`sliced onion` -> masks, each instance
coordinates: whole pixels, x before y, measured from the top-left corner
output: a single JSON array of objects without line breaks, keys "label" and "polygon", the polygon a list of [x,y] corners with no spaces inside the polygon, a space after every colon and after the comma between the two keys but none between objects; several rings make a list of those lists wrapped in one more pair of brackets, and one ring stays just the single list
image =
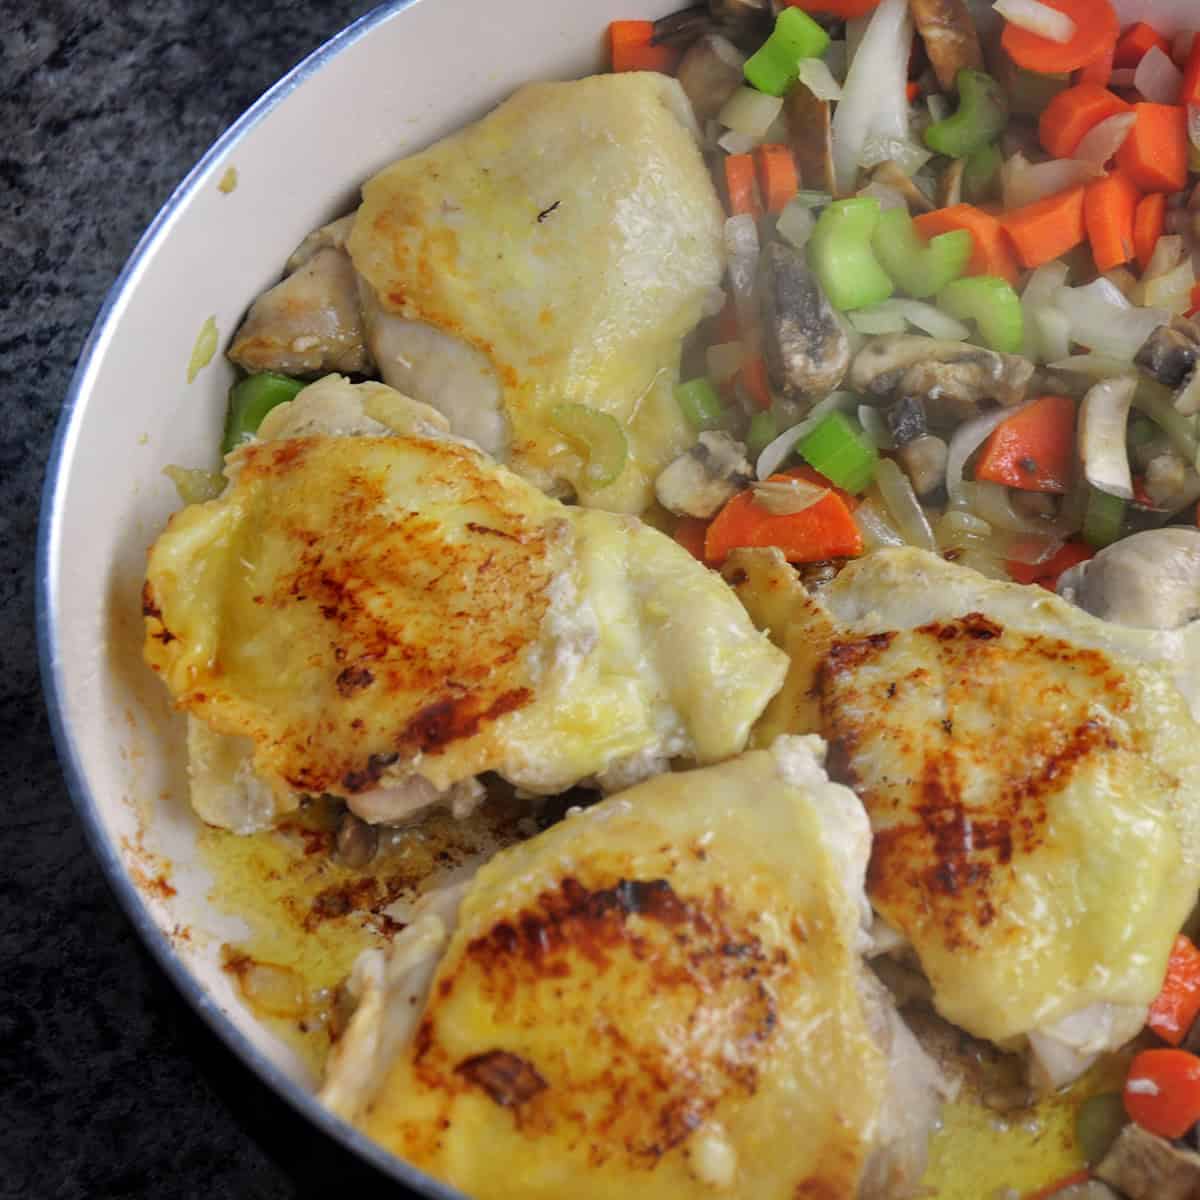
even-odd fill
[{"label": "sliced onion", "polygon": [[931,551],[936,550],[936,542],[928,521],[908,477],[892,459],[881,458],[876,467],[875,483],[880,495],[895,525],[907,544]]},{"label": "sliced onion", "polygon": [[763,449],[756,463],[756,474],[758,479],[765,480],[777,472],[793,451],[797,442],[819,423],[828,413],[836,410],[850,412],[858,405],[858,397],[849,392],[838,391],[830,394],[812,408],[804,420],[785,430]]},{"label": "sliced onion", "polygon": [[776,228],[779,235],[796,249],[802,249],[806,246],[815,226],[816,221],[811,208],[797,202],[793,199],[784,208],[777,221]]},{"label": "sliced onion", "polygon": [[881,210],[901,209],[908,212],[908,202],[902,193],[896,188],[884,183],[872,181],[857,192],[858,197],[872,197],[878,200]]},{"label": "sliced onion", "polygon": [[874,306],[849,312],[847,316],[853,327],[861,333],[868,335],[878,335],[904,333],[907,329],[907,323],[903,315],[886,302]]},{"label": "sliced onion", "polygon": [[[907,70],[913,35],[908,0],[882,0],[868,19],[850,59],[841,101],[834,112],[832,127],[833,154],[839,190],[845,195],[853,192],[864,149],[870,137],[908,142],[909,110],[907,95]],[[857,32],[852,23],[847,29],[847,44]]]},{"label": "sliced onion", "polygon": [[1143,55],[1136,68],[1134,78],[1134,87],[1147,100],[1154,103],[1173,105],[1178,102],[1183,79],[1182,74],[1171,59],[1159,46],[1155,45]]},{"label": "sliced onion", "polygon": [[996,530],[1008,533],[1035,536],[1062,536],[1064,531],[1060,523],[1025,517],[1013,508],[1008,489],[1002,485],[988,481],[965,484],[971,509],[986,521]]},{"label": "sliced onion", "polygon": [[1071,339],[1098,353],[1130,361],[1155,329],[1170,317],[1161,310],[1134,307],[1110,281],[1101,277],[1082,287],[1059,289],[1055,299],[1056,305],[1071,321]]},{"label": "sliced onion", "polygon": [[713,382],[719,385],[729,383],[739,372],[745,357],[744,347],[740,341],[710,345],[706,350],[705,355],[708,375]]},{"label": "sliced onion", "polygon": [[1103,273],[1104,277],[1116,287],[1126,298],[1133,302],[1133,295],[1137,287],[1138,281],[1129,269],[1123,266],[1117,266]]},{"label": "sliced onion", "polygon": [[1035,0],[995,0],[992,9],[1011,23],[1056,43],[1064,44],[1070,42],[1076,33],[1076,22],[1069,16]]},{"label": "sliced onion", "polygon": [[800,60],[798,78],[818,99],[828,101],[839,101],[842,97],[842,86],[834,76],[826,62],[820,58],[811,57]]},{"label": "sliced onion", "polygon": [[1056,261],[1044,265],[1034,270],[1027,281],[1021,297],[1024,317],[1025,356],[1037,361],[1044,361],[1049,356],[1047,348],[1041,343],[1035,322],[1037,311],[1051,307],[1058,290],[1065,284],[1069,271],[1065,264]]},{"label": "sliced onion", "polygon": [[946,467],[946,489],[951,502],[962,503],[966,494],[967,481],[963,473],[967,462],[998,425],[1025,406],[999,408],[980,415],[958,427],[949,443]]},{"label": "sliced onion", "polygon": [[757,354],[761,335],[759,325],[755,288],[760,247],[757,224],[753,216],[745,213],[728,218],[724,227],[724,240],[730,284],[741,331],[748,354]]},{"label": "sliced onion", "polygon": [[1098,166],[1104,166],[1118,151],[1136,122],[1136,113],[1131,112],[1117,114],[1100,122],[1085,134],[1072,155],[1075,160],[1093,163]]},{"label": "sliced onion", "polygon": [[1054,535],[1039,535],[1029,534],[1012,537],[1006,548],[1005,557],[1009,560],[1028,565],[1038,565],[1052,558],[1064,545],[1064,538]]},{"label": "sliced onion", "polygon": [[1008,159],[1002,171],[1002,189],[1005,208],[1022,207],[1102,176],[1104,172],[1096,163],[1077,159],[1053,159],[1043,163],[1031,164],[1021,154]]},{"label": "sliced onion", "polygon": [[859,159],[859,166],[869,169],[889,161],[895,162],[897,166],[911,177],[932,158],[932,154],[922,146],[906,138],[872,135],[864,143]]},{"label": "sliced onion", "polygon": [[1033,309],[1029,316],[1033,332],[1037,340],[1038,360],[1043,362],[1067,357],[1070,351],[1071,333],[1072,326],[1069,318],[1060,309],[1048,306]]},{"label": "sliced onion", "polygon": [[852,513],[864,541],[865,548],[869,551],[890,547],[900,547],[906,544],[903,537],[886,517],[882,501],[870,492]]},{"label": "sliced onion", "polygon": [[759,140],[751,136],[733,131],[727,131],[718,138],[716,143],[718,147],[730,155],[740,155],[750,153],[759,145]]},{"label": "sliced onion", "polygon": [[1080,407],[1078,425],[1078,448],[1088,483],[1099,490],[1129,500],[1133,498],[1132,478],[1126,447],[1127,423],[1137,382],[1131,374],[1101,381],[1088,390]]},{"label": "sliced onion", "polygon": [[800,479],[770,480],[751,484],[755,503],[775,516],[786,516],[805,511],[831,494],[830,489],[816,485]]},{"label": "sliced onion", "polygon": [[859,404],[857,411],[859,422],[864,432],[879,449],[889,450],[895,448],[894,439],[885,419],[879,409],[867,404]]},{"label": "sliced onion", "polygon": [[1150,307],[1163,308],[1180,315],[1191,307],[1190,300],[1191,291],[1196,282],[1192,261],[1190,255],[1173,270],[1148,281],[1143,281],[1142,293],[1145,304]]},{"label": "sliced onion", "polygon": [[960,509],[950,509],[938,521],[939,544],[943,544],[945,539],[966,537],[987,538],[992,536],[992,527],[988,522],[973,513]]},{"label": "sliced onion", "polygon": [[1047,364],[1051,370],[1079,374],[1094,379],[1105,379],[1128,374],[1130,370],[1129,361],[1098,354],[1087,354],[1066,357],[1054,360]]},{"label": "sliced onion", "polygon": [[1143,273],[1143,281],[1151,280],[1172,270],[1183,260],[1186,250],[1184,238],[1176,233],[1159,237],[1149,260]]},{"label": "sliced onion", "polygon": [[800,189],[789,203],[799,205],[809,209],[825,207],[832,202],[832,196],[826,192],[810,189]]},{"label": "sliced onion", "polygon": [[783,104],[783,98],[769,95],[747,86],[740,86],[731,95],[719,111],[717,118],[721,125],[732,131],[757,140],[762,138],[781,112]]},{"label": "sliced onion", "polygon": [[939,340],[954,341],[963,341],[969,336],[970,330],[966,325],[930,304],[916,300],[902,299],[889,301],[904,317],[909,324]]}]

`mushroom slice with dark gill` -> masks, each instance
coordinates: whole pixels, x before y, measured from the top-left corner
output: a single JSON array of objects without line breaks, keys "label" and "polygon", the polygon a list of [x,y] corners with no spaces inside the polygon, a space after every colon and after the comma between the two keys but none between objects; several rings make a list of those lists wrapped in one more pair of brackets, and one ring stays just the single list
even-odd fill
[{"label": "mushroom slice with dark gill", "polygon": [[984,69],[984,63],[982,51],[974,22],[964,0],[910,0],[912,17],[921,36],[941,89],[953,94],[958,71],[964,68]]},{"label": "mushroom slice with dark gill", "polygon": [[1170,388],[1178,388],[1192,372],[1200,355],[1200,326],[1186,318],[1175,316],[1169,323],[1158,326],[1139,350],[1134,360],[1136,364],[1161,383]]},{"label": "mushroom slice with dark gill", "polygon": [[697,445],[671,463],[658,477],[655,483],[656,496],[663,506],[677,515],[707,518],[713,516],[722,505],[753,478],[753,467],[747,459],[744,445],[725,432],[715,431],[700,434]]},{"label": "mushroom slice with dark gill", "polygon": [[918,335],[896,334],[870,339],[856,356],[848,376],[849,387],[878,403],[904,396],[919,397],[924,401],[928,418],[935,425],[954,423],[975,415],[981,408],[995,406],[1012,407],[1024,400],[1034,373],[1033,363],[1017,355],[1003,354],[960,342],[942,341]]},{"label": "mushroom slice with dark gill", "polygon": [[703,127],[706,122],[715,118],[732,93],[742,84],[745,56],[733,43],[719,33],[709,33],[694,42],[684,55],[677,70],[677,79],[691,103],[698,123]]},{"label": "mushroom slice with dark gill", "polygon": [[831,107],[829,101],[820,99],[804,84],[797,82],[785,94],[783,111],[788,131],[789,143],[793,153],[803,186],[836,195],[836,170],[833,157]]},{"label": "mushroom slice with dark gill", "polygon": [[850,342],[837,314],[807,266],[802,252],[777,241],[768,244],[760,258],[758,285],[761,305],[765,355],[772,385],[790,399],[812,406],[839,386],[850,365]]},{"label": "mushroom slice with dark gill", "polygon": [[1200,1194],[1200,1155],[1180,1147],[1143,1129],[1133,1122],[1124,1127],[1113,1146],[1095,1169],[1099,1179],[1118,1189],[1131,1200],[1192,1200]]}]

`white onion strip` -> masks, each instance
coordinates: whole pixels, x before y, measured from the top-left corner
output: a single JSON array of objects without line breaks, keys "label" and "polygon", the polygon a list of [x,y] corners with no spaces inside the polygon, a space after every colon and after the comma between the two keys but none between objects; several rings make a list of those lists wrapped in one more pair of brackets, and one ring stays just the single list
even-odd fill
[{"label": "white onion strip", "polygon": [[1136,68],[1134,76],[1134,87],[1147,100],[1154,103],[1174,105],[1178,102],[1183,79],[1182,73],[1159,46],[1154,46],[1143,55]]},{"label": "white onion strip", "polygon": [[958,427],[949,444],[946,468],[946,490],[951,503],[963,503],[966,497],[964,471],[967,462],[999,424],[1028,405],[1022,405],[1012,408],[999,408],[980,415]]},{"label": "white onion strip", "polygon": [[1063,44],[1070,42],[1075,35],[1077,26],[1074,20],[1067,15],[1035,0],[996,0],[993,6],[994,10],[1012,24],[1020,27],[1056,43]]},{"label": "white onion strip", "polygon": [[879,493],[895,524],[907,544],[931,551],[936,551],[937,547],[932,530],[907,475],[892,459],[882,458],[877,463],[875,481]]},{"label": "white onion strip", "polygon": [[1133,376],[1127,375],[1101,381],[1088,390],[1080,407],[1078,425],[1078,449],[1088,483],[1099,490],[1129,500],[1134,499],[1130,466],[1126,449],[1126,429],[1131,406],[1138,383]]},{"label": "white onion strip", "polygon": [[756,474],[759,480],[765,480],[775,473],[791,454],[799,440],[814,428],[828,413],[836,410],[849,412],[854,410],[859,402],[858,396],[848,392],[841,391],[832,393],[813,407],[805,419],[782,432],[762,450],[756,464]]},{"label": "white onion strip", "polygon": [[1116,114],[1100,122],[1085,134],[1074,151],[1073,159],[1096,164],[1102,167],[1116,154],[1126,139],[1137,120],[1136,112]]}]

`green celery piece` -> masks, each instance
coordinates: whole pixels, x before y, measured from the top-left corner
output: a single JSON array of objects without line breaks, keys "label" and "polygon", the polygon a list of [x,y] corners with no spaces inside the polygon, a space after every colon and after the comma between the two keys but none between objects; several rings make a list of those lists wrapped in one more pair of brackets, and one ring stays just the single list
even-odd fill
[{"label": "green celery piece", "polygon": [[859,493],[867,487],[873,478],[878,460],[878,452],[874,444],[863,433],[860,427],[842,412],[835,410],[826,415],[816,426],[799,440],[796,449],[811,466],[836,486],[852,493]]},{"label": "green celery piece", "polygon": [[818,219],[810,237],[807,255],[809,264],[830,302],[840,311],[849,311],[879,303],[889,298],[895,290],[891,278],[879,263],[872,248],[872,238],[881,216],[879,202],[869,196],[831,202]]},{"label": "green celery piece", "polygon": [[1076,1118],[1076,1139],[1087,1163],[1094,1166],[1104,1157],[1129,1119],[1124,1107],[1123,1097],[1119,1091],[1092,1095],[1079,1109]]},{"label": "green celery piece", "polygon": [[624,470],[628,457],[628,445],[624,430],[615,417],[598,409],[578,403],[560,403],[550,411],[550,423],[558,432],[579,446],[585,452],[587,463],[584,475],[588,483],[597,488],[612,484]]},{"label": "green celery piece", "polygon": [[235,384],[230,391],[226,422],[222,444],[222,453],[226,454],[255,435],[262,421],[271,410],[280,404],[291,401],[307,384],[302,381],[271,372],[263,372],[248,377]]},{"label": "green celery piece", "polygon": [[1084,540],[1092,547],[1099,549],[1111,544],[1120,538],[1127,506],[1126,500],[1089,486],[1083,527],[1082,531]]},{"label": "green celery piece", "polygon": [[974,276],[955,280],[940,291],[937,297],[937,306],[951,316],[961,320],[973,320],[984,342],[990,349],[1005,353],[1020,353],[1023,345],[1024,323],[1021,301],[1007,280],[993,276]]},{"label": "green celery piece", "polygon": [[964,196],[969,203],[976,204],[984,203],[997,195],[1000,181],[1000,170],[1003,160],[998,144],[992,143],[978,150],[967,158],[964,170],[963,181]]},{"label": "green celery piece", "polygon": [[746,436],[747,449],[752,458],[757,458],[771,441],[779,435],[778,422],[774,413],[770,411],[759,411],[752,416]]},{"label": "green celery piece", "polygon": [[1006,126],[1008,114],[1004,93],[997,81],[986,73],[963,67],[956,76],[956,84],[959,95],[959,107],[954,114],[929,126],[924,133],[925,144],[936,153],[955,158],[966,158],[996,139]]},{"label": "green celery piece", "polygon": [[965,272],[973,251],[973,236],[966,230],[954,230],[934,237],[927,243],[918,233],[906,209],[896,208],[882,213],[872,238],[875,257],[900,290],[915,298],[924,299],[934,294]]},{"label": "green celery piece", "polygon": [[748,58],[744,66],[745,79],[757,90],[773,96],[782,96],[798,79],[800,60],[823,56],[830,42],[829,34],[801,9],[788,7],[779,14],[773,31],[761,48]]},{"label": "green celery piece", "polygon": [[724,414],[724,407],[716,390],[707,378],[698,378],[675,386],[675,398],[688,424],[697,431],[703,431],[717,429],[722,425]]}]

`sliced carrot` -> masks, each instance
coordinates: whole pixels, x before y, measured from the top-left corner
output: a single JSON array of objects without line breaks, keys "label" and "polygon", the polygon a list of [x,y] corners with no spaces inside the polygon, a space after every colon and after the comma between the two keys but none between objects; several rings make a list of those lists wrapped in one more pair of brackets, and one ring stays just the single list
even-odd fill
[{"label": "sliced carrot", "polygon": [[1200,310],[1200,284],[1197,284],[1192,287],[1189,297],[1189,308],[1184,315],[1189,319],[1197,314]]},{"label": "sliced carrot", "polygon": [[1200,37],[1193,37],[1187,60],[1183,70],[1183,78],[1180,97],[1180,105],[1200,105]]},{"label": "sliced carrot", "polygon": [[1167,56],[1171,55],[1171,42],[1146,22],[1137,22],[1122,33],[1115,46],[1113,65],[1119,68],[1136,68],[1146,53],[1157,45]]},{"label": "sliced carrot", "polygon": [[1182,190],[1187,185],[1188,169],[1188,140],[1186,107],[1148,103],[1138,103],[1134,105],[1137,120],[1116,155],[1116,163],[1142,191],[1172,193]]},{"label": "sliced carrot", "polygon": [[1184,934],[1176,936],[1170,956],[1162,989],[1150,1008],[1147,1024],[1150,1029],[1171,1045],[1177,1046],[1183,1041],[1200,1012],[1200,951]]},{"label": "sliced carrot", "polygon": [[743,385],[755,407],[761,411],[769,410],[773,402],[769,384],[766,362],[761,354],[745,358],[740,372]]},{"label": "sliced carrot", "polygon": [[1027,70],[1045,74],[1063,73],[1079,69],[1092,62],[1110,46],[1115,45],[1119,31],[1118,19],[1109,0],[1041,0],[1048,6],[1069,16],[1075,22],[1076,30],[1070,42],[1058,43],[1006,21],[1001,43],[1004,50],[1014,62]]},{"label": "sliced carrot", "polygon": [[1054,96],[1043,111],[1039,120],[1039,140],[1048,153],[1059,158],[1069,158],[1075,151],[1083,137],[1095,126],[1109,117],[1130,111],[1132,106],[1105,88],[1093,83],[1083,82],[1066,89]]},{"label": "sliced carrot", "polygon": [[997,425],[985,444],[975,470],[975,478],[1027,491],[1065,493],[1072,483],[1075,442],[1076,404],[1068,397],[1046,394]]},{"label": "sliced carrot", "polygon": [[1200,1117],[1200,1058],[1179,1049],[1150,1049],[1137,1054],[1132,1061],[1123,1092],[1125,1108],[1131,1119],[1150,1132],[1166,1138],[1181,1138]]},{"label": "sliced carrot", "polygon": [[1135,258],[1134,224],[1136,208],[1142,196],[1137,188],[1123,172],[1115,171],[1108,176],[1087,185],[1084,200],[1085,227],[1097,270],[1100,274]]},{"label": "sliced carrot", "polygon": [[879,4],[881,0],[784,0],[787,5],[812,13],[819,13],[849,19],[865,16],[872,12]]},{"label": "sliced carrot", "polygon": [[675,541],[701,562],[705,562],[705,539],[708,527],[708,521],[703,519],[691,517],[680,517],[674,529],[673,536]]},{"label": "sliced carrot", "polygon": [[[752,491],[743,491],[729,500],[709,525],[704,548],[705,561],[718,566],[735,548],[778,546],[789,562],[813,562],[836,558],[856,557],[864,551],[862,537],[848,505],[835,488],[821,500],[798,513],[775,516],[757,502]],[[828,483],[815,473],[788,472],[770,477],[780,481],[795,477]]]},{"label": "sliced carrot", "polygon": [[1091,1177],[1088,1169],[1084,1168],[1047,1186],[1025,1196],[1022,1200],[1049,1200],[1069,1188],[1087,1183]]},{"label": "sliced carrot", "polygon": [[1018,267],[1010,241],[999,220],[982,209],[968,204],[960,204],[917,216],[913,221],[917,231],[927,240],[943,233],[965,228],[972,234],[974,250],[966,272],[971,275],[998,275],[1014,285],[1018,277]]},{"label": "sliced carrot", "polygon": [[630,20],[618,20],[610,23],[608,30],[611,68],[614,73],[630,71],[655,71],[672,74],[681,56],[680,51],[669,46],[653,44],[654,26],[652,21]]},{"label": "sliced carrot", "polygon": [[759,145],[755,153],[759,189],[768,213],[778,214],[799,191],[799,179],[792,151],[788,146],[775,143]]},{"label": "sliced carrot", "polygon": [[910,104],[914,103],[920,95],[920,85],[915,81],[909,81],[906,85],[906,96]]},{"label": "sliced carrot", "polygon": [[1108,87],[1111,81],[1114,62],[1114,48],[1110,47],[1090,63],[1079,70],[1076,77],[1075,83],[1089,82],[1102,87]]},{"label": "sliced carrot", "polygon": [[1160,193],[1153,193],[1143,197],[1138,204],[1134,219],[1134,243],[1136,259],[1140,268],[1144,271],[1152,256],[1159,237],[1163,234],[1165,225],[1165,196]]},{"label": "sliced carrot", "polygon": [[1033,268],[1058,258],[1082,242],[1085,236],[1083,209],[1085,187],[1080,185],[1009,212],[1001,218],[1001,224],[1012,240],[1019,259],[1026,268]]},{"label": "sliced carrot", "polygon": [[1068,541],[1054,555],[1040,563],[1032,564],[1010,560],[1005,564],[1009,574],[1017,583],[1034,584],[1055,592],[1060,575],[1068,569],[1094,556],[1096,550],[1080,541]]},{"label": "sliced carrot", "polygon": [[728,155],[724,160],[725,178],[729,213],[733,215],[749,214],[758,219],[763,215],[761,202],[757,190],[754,160],[750,154]]}]

